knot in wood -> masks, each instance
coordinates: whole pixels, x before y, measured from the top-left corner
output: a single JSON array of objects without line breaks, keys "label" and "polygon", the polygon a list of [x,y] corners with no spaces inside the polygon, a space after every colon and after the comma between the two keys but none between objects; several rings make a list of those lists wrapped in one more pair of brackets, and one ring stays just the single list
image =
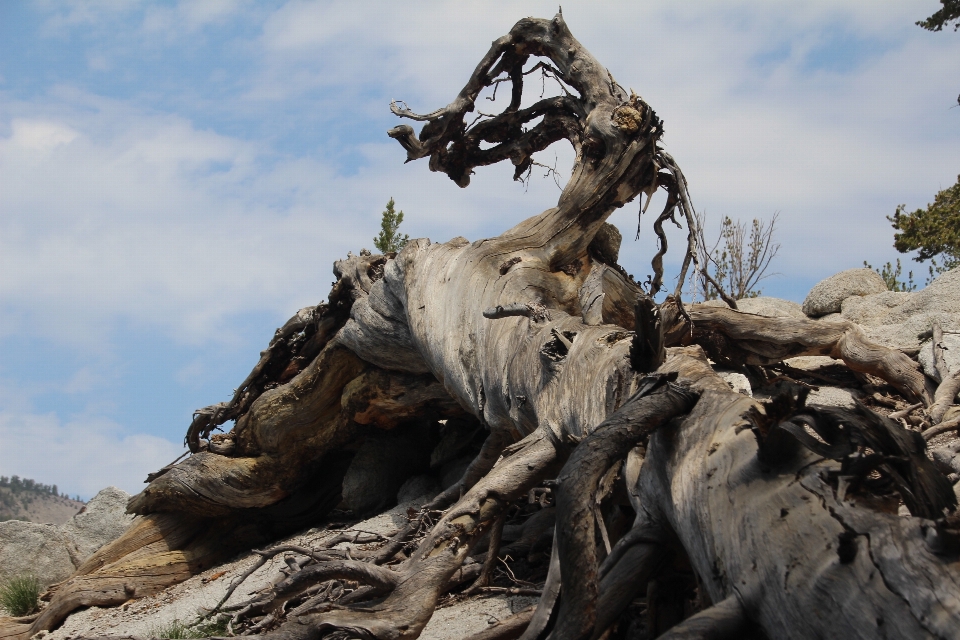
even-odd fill
[{"label": "knot in wood", "polygon": [[505,275],[510,269],[514,265],[522,261],[522,259],[520,256],[516,256],[504,262],[500,265],[499,270],[500,275]]},{"label": "knot in wood", "polygon": [[576,277],[583,265],[579,259],[561,267],[560,271],[571,277]]},{"label": "knot in wood", "polygon": [[513,303],[505,305],[500,305],[486,309],[481,314],[488,319],[499,319],[514,316],[522,316],[527,317],[536,322],[543,322],[549,319],[546,308],[540,303],[532,302],[534,303]]},{"label": "knot in wood", "polygon": [[620,105],[613,111],[612,118],[619,130],[627,134],[634,134],[638,132],[643,119],[642,112],[633,106],[627,105]]},{"label": "knot in wood", "polygon": [[837,550],[838,558],[841,564],[850,564],[855,560],[858,551],[857,540],[857,534],[852,531],[844,531],[839,534]]}]

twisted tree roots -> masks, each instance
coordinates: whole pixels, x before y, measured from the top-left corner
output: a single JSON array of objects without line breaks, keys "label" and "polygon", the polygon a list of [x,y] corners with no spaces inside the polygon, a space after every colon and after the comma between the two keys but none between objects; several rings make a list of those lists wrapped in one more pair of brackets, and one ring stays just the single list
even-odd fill
[{"label": "twisted tree roots", "polygon": [[[412,240],[397,256],[351,256],[335,265],[336,283],[327,303],[300,311],[280,330],[230,402],[198,411],[185,439],[193,456],[158,471],[129,507],[139,515],[124,536],[96,553],[71,579],[51,589],[49,604],[35,620],[0,620],[0,639],[20,640],[56,627],[76,607],[111,605],[156,593],[233,554],[314,524],[337,505],[347,464],[367,433],[412,422],[468,416],[489,432],[485,445],[461,478],[390,539],[367,551],[291,548],[260,552],[264,558],[290,551],[284,578],[242,604],[215,610],[230,617],[230,631],[286,640],[333,638],[416,639],[446,593],[537,593],[539,604],[483,631],[475,639],[726,638],[885,638],[960,637],[960,522],[953,486],[926,456],[924,437],[899,422],[923,406],[935,430],[958,393],[956,375],[934,385],[908,355],[870,343],[853,323],[762,317],[714,307],[682,305],[677,294],[696,255],[696,229],[685,178],[659,143],[664,124],[646,102],[624,88],[575,40],[560,15],[550,20],[525,19],[494,43],[453,103],[422,116],[397,102],[396,115],[426,123],[418,135],[407,125],[390,131],[413,159],[430,157],[430,167],[465,187],[474,168],[509,159],[521,178],[538,150],[565,138],[577,153],[572,176],[555,206],[484,242]],[[667,206],[653,225],[662,242],[645,288],[616,265],[620,236],[604,222],[615,209],[661,187],[668,191]],[[862,405],[844,410],[806,405],[808,383],[781,361],[799,355],[829,355],[843,362],[850,376],[897,412],[889,419]],[[661,225],[680,211],[688,226],[688,245],[675,295],[657,306],[666,241]],[[763,402],[732,392],[710,361],[750,373],[773,397]],[[511,84],[511,104],[504,112],[466,123],[482,90],[503,82]],[[563,94],[521,107],[526,76],[537,71],[560,84]],[[527,584],[512,571],[549,550],[548,570]],[[231,418],[237,422],[227,435],[210,433]]]}]

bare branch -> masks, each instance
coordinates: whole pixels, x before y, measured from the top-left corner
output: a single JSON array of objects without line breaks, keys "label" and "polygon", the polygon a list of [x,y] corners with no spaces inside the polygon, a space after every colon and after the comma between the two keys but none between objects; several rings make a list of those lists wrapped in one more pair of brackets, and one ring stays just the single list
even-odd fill
[{"label": "bare branch", "polygon": [[928,441],[940,434],[955,430],[960,430],[960,418],[955,418],[950,420],[941,422],[940,424],[925,430],[922,434],[923,438]]},{"label": "bare branch", "polygon": [[[729,299],[739,299],[758,295],[755,286],[771,275],[766,273],[780,246],[773,241],[778,215],[775,213],[770,222],[765,224],[757,219],[753,219],[749,233],[743,223],[732,221],[728,216],[723,219],[720,233],[712,248],[707,250],[703,230],[703,216],[696,216],[699,227],[699,256],[704,265],[699,274],[704,297],[708,300],[714,297],[714,292],[729,303]],[[714,264],[715,276],[710,276],[708,270],[710,264]]]},{"label": "bare branch", "polygon": [[736,300],[727,294],[719,283],[711,277],[707,269],[703,268],[701,271],[701,275],[715,288],[719,295],[723,300],[731,309],[738,310],[738,306]]},{"label": "bare branch", "polygon": [[505,305],[501,305],[483,310],[483,317],[490,319],[499,319],[514,316],[521,316],[530,318],[536,322],[541,322],[547,320],[547,312],[543,305],[532,303],[513,303]]},{"label": "bare branch", "polygon": [[433,121],[444,115],[444,109],[439,109],[427,114],[419,115],[410,110],[404,101],[391,100],[390,107],[391,112],[398,117],[410,119],[416,121]]},{"label": "bare branch", "polygon": [[[468,186],[473,168],[509,159],[516,167],[514,179],[520,179],[533,165],[532,155],[561,139],[568,139],[576,153],[575,167],[555,209],[544,214],[546,224],[539,225],[538,239],[550,260],[551,268],[560,269],[579,258],[607,217],[616,209],[656,184],[659,167],[668,165],[673,172],[673,162],[652,162],[659,150],[655,145],[662,133],[662,123],[651,108],[636,95],[628,95],[612,76],[572,35],[559,14],[551,20],[525,19],[518,22],[508,35],[496,40],[456,99],[446,107],[423,116],[395,103],[394,112],[403,117],[427,122],[418,135],[407,124],[396,127],[388,133],[406,149],[408,161],[429,156],[431,170],[445,173],[461,187]],[[531,55],[543,58],[529,71],[539,68],[573,90],[553,98],[545,98],[530,108],[519,109],[519,96],[523,89],[524,63]],[[463,116],[472,110],[481,89],[504,82],[506,73],[512,82],[511,104],[501,114],[466,127]],[[689,210],[685,182],[678,181],[677,201]],[[543,120],[527,132],[521,126],[541,116]],[[493,143],[493,148],[481,149],[481,143]]]}]

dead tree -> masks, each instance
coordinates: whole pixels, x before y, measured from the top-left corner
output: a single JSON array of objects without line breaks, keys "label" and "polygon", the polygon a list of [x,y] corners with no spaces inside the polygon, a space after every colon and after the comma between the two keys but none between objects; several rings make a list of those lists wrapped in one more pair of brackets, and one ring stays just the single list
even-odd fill
[{"label": "dead tree", "polygon": [[[494,238],[476,242],[413,240],[396,256],[353,256],[336,264],[337,282],[326,304],[299,312],[278,334],[231,402],[199,412],[186,438],[193,455],[159,474],[129,505],[138,517],[123,537],[101,550],[49,595],[50,603],[36,618],[0,625],[0,638],[25,638],[56,625],[77,606],[116,604],[172,585],[238,551],[314,521],[338,502],[343,453],[354,445],[362,424],[388,429],[415,415],[472,416],[488,431],[487,441],[463,478],[429,505],[444,514],[407,555],[399,554],[418,522],[364,557],[339,558],[317,550],[306,567],[250,605],[275,616],[254,629],[274,638],[416,638],[487,533],[493,558],[505,510],[534,488],[550,482],[558,502],[553,554],[539,606],[483,636],[567,639],[604,638],[633,600],[645,594],[650,636],[704,638],[764,632],[770,637],[955,637],[960,606],[956,499],[949,483],[926,457],[924,439],[864,407],[849,411],[806,406],[804,393],[783,393],[765,404],[735,393],[714,373],[710,361],[758,367],[801,355],[833,355],[854,371],[885,380],[911,401],[931,405],[936,395],[916,363],[904,354],[870,343],[853,324],[765,318],[714,307],[682,307],[677,291],[659,306],[651,298],[663,289],[664,223],[680,213],[689,233],[679,284],[696,255],[694,218],[683,173],[659,144],[664,125],[647,102],[622,88],[573,36],[559,14],[551,20],[523,19],[493,44],[453,103],[426,115],[392,104],[397,116],[425,123],[418,134],[405,124],[390,131],[412,160],[429,157],[429,167],[466,187],[475,168],[509,159],[520,178],[547,145],[566,139],[577,153],[573,172],[556,205]],[[614,209],[665,188],[668,202],[652,226],[662,242],[645,286],[638,285],[615,263],[619,245],[604,225]],[[344,601],[297,607],[284,616],[278,603],[332,577],[367,585]],[[636,520],[618,534],[597,503],[624,459],[621,476]],[[511,87],[511,103],[502,113],[467,123],[482,89],[502,83]],[[524,86],[532,70],[557,78],[564,92],[523,107]],[[213,426],[236,419],[229,435],[209,436]],[[689,590],[699,593],[697,607],[683,605]],[[901,502],[912,515],[896,515]]]}]

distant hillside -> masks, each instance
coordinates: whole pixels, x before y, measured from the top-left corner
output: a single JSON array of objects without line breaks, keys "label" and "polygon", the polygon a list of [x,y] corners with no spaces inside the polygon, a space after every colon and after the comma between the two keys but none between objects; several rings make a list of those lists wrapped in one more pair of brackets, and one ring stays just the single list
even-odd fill
[{"label": "distant hillside", "polygon": [[0,521],[17,519],[40,523],[61,524],[66,522],[84,506],[84,502],[71,499],[64,495],[59,494],[56,485],[46,485],[30,479],[22,479],[17,476],[8,477],[0,475]]}]

